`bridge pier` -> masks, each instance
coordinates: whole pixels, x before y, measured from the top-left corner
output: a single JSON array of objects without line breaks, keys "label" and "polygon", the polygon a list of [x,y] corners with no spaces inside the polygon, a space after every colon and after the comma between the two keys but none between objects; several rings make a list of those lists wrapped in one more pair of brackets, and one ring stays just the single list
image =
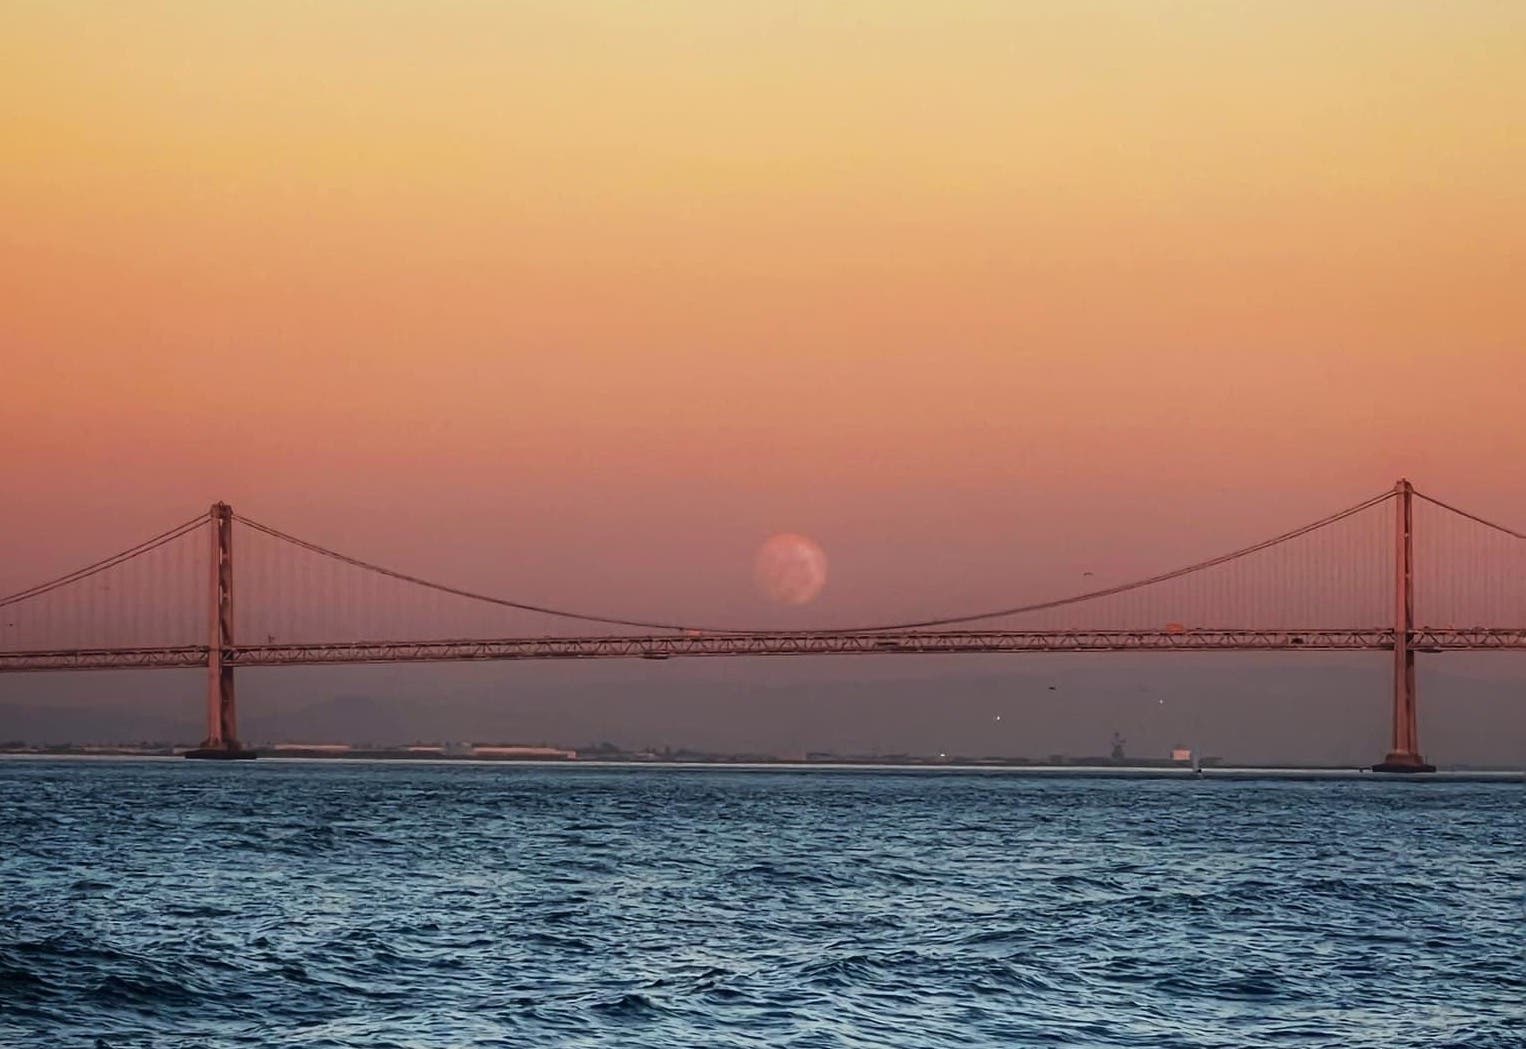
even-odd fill
[{"label": "bridge pier", "polygon": [[209,512],[211,522],[210,623],[208,654],[207,736],[199,747],[185,753],[186,758],[221,760],[254,759],[255,753],[242,747],[237,736],[234,667],[223,658],[233,643],[232,550],[232,509],[227,503],[213,504]]},{"label": "bridge pier", "polygon": [[1412,645],[1414,624],[1413,573],[1413,486],[1402,478],[1395,486],[1396,520],[1396,564],[1393,692],[1391,748],[1385,759],[1372,767],[1375,772],[1406,773],[1435,772],[1435,767],[1425,762],[1419,753],[1415,677],[1415,653]]}]

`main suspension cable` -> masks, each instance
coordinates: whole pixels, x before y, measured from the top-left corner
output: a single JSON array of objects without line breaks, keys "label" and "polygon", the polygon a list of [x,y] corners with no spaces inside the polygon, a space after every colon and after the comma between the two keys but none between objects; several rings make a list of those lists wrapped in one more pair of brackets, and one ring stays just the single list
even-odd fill
[{"label": "main suspension cable", "polygon": [[954,625],[1058,608],[1137,590],[1220,565],[1282,544],[1355,515],[1393,498],[1395,492],[1387,491],[1348,508],[1306,525],[1244,548],[1167,572],[1139,580],[1063,598],[972,614],[861,627],[849,632],[869,633]]},{"label": "main suspension cable", "polygon": [[1526,534],[1498,524],[1433,497],[1415,488],[1414,495],[1440,508],[1451,512],[1459,516],[1517,539],[1526,540]]},{"label": "main suspension cable", "polygon": [[208,518],[202,514],[197,517],[119,553],[57,578],[9,595],[0,599],[0,607],[16,603],[87,578],[173,541],[207,523]]},{"label": "main suspension cable", "polygon": [[348,565],[442,593],[514,609],[578,621],[640,628],[718,634],[777,635],[806,636],[849,633],[877,633],[957,625],[1063,607],[1138,590],[1230,562],[1280,545],[1350,517],[1394,498],[1395,493],[1390,490],[1306,525],[1235,551],[1143,579],[1063,598],[955,616],[832,629],[822,628],[789,631],[706,627],[699,625],[630,619],[570,611],[493,596],[446,585],[355,558],[289,534],[237,514],[235,520],[266,535]]},{"label": "main suspension cable", "polygon": [[294,536],[235,513],[234,520],[266,535],[306,550],[348,565],[445,594],[505,607],[577,621],[650,629],[715,633],[748,632],[701,627],[685,624],[629,619],[576,612],[501,598],[435,582],[352,557]]}]

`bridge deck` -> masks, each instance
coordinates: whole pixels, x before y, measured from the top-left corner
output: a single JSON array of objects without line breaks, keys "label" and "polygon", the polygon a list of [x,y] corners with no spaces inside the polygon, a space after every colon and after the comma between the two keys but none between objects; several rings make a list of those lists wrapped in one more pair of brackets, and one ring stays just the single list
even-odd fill
[{"label": "bridge deck", "polygon": [[[922,631],[867,633],[800,632],[796,633],[607,635],[601,636],[237,645],[223,651],[223,664],[237,667],[545,659],[581,659],[831,655],[1261,651],[1392,651],[1396,632],[1391,628],[1359,628],[1343,630],[1031,631]],[[209,662],[207,645],[14,652],[0,652],[0,672],[204,667]],[[1419,651],[1526,650],[1525,628],[1422,628],[1410,632],[1410,646]]]}]

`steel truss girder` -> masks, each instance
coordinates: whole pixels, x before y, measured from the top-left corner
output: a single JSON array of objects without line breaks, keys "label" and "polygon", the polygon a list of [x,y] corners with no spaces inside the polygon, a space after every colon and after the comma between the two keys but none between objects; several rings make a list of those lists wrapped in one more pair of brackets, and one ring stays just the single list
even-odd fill
[{"label": "steel truss girder", "polygon": [[18,652],[0,652],[0,672],[68,670],[142,669],[205,668],[209,662],[208,645],[194,646],[143,647],[110,649],[95,649]]},{"label": "steel truss girder", "polygon": [[1421,628],[1410,631],[1410,645],[1418,651],[1453,651],[1526,649],[1526,628],[1486,628],[1482,627],[1464,628],[1449,627],[1445,628]]},{"label": "steel truss girder", "polygon": [[[244,645],[223,650],[223,662],[234,667],[546,659],[587,659],[829,655],[1259,651],[1392,651],[1395,633],[1391,628],[1357,628],[1340,630],[1288,630],[1198,629],[1183,631],[920,631],[865,633],[672,634],[628,636],[553,637]],[[0,672],[206,667],[209,653],[207,646],[181,646],[0,653]],[[1526,628],[1421,628],[1410,632],[1410,645],[1419,651],[1526,650]]]},{"label": "steel truss girder", "polygon": [[1067,652],[1321,649],[1358,649],[1392,647],[1392,630],[1377,629],[1366,631],[1329,631],[1294,633],[1278,631],[1080,631],[1058,632],[962,631],[877,633],[717,634],[524,638],[288,646],[276,645],[244,646],[237,650],[233,661],[240,666],[325,663],[626,658],[666,659],[679,657]]}]

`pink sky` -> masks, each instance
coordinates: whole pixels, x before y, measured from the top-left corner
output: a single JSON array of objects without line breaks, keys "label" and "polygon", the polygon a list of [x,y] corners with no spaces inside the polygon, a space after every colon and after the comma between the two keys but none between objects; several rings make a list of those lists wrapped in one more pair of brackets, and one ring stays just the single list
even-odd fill
[{"label": "pink sky", "polygon": [[496,591],[635,615],[764,616],[751,580],[753,550],[778,530],[811,535],[832,557],[831,585],[789,624],[998,602],[1082,569],[1139,575],[1254,540],[1385,488],[1400,474],[1508,523],[1526,523],[1525,320],[1519,289],[1526,220],[1521,8],[1509,4],[1171,7],[1125,5],[859,4],[767,13],[690,2],[577,10],[557,5],[329,5],[29,6],[6,13],[0,80],[0,350],[4,355],[0,590],[90,559],[225,499],[244,513],[380,561]]}]

